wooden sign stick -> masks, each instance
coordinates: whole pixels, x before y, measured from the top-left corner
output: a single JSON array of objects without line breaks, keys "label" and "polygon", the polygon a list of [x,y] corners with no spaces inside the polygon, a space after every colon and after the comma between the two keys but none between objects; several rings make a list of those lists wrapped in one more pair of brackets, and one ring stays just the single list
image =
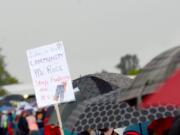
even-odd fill
[{"label": "wooden sign stick", "polygon": [[57,116],[60,129],[61,135],[64,135],[64,133],[61,119],[61,115],[59,109],[58,104],[56,104],[54,105],[56,112]]}]

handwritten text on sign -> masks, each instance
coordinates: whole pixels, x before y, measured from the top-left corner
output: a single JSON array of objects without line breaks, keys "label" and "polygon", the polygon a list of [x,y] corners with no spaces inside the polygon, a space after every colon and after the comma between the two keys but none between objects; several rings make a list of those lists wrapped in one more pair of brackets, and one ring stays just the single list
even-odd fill
[{"label": "handwritten text on sign", "polygon": [[62,102],[68,102],[74,100],[75,100],[71,79],[66,59],[64,47],[62,42],[58,42],[53,44],[44,46],[37,48],[32,49],[27,51],[28,60],[31,74],[35,91],[36,95],[37,102],[39,107],[42,107]]}]

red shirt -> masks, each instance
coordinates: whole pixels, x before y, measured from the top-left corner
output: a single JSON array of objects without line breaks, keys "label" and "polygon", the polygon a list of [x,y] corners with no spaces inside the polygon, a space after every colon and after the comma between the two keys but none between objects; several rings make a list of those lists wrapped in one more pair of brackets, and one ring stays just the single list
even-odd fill
[{"label": "red shirt", "polygon": [[44,135],[61,135],[59,128],[60,127],[50,125],[46,125],[48,126],[45,126],[44,131]]}]

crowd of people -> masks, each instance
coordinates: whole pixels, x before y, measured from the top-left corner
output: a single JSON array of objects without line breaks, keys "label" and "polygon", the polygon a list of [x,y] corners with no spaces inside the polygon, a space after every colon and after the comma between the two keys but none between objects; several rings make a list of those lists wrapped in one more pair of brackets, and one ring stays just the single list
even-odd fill
[{"label": "crowd of people", "polygon": [[55,125],[50,124],[52,125],[47,124],[48,122],[49,116],[47,112],[47,109],[43,108],[44,109],[39,109],[39,110],[35,112],[31,110],[26,111],[22,111],[22,112],[18,114],[17,112],[1,112],[0,115],[1,120],[0,123],[0,135],[60,135],[60,133],[59,128]]}]

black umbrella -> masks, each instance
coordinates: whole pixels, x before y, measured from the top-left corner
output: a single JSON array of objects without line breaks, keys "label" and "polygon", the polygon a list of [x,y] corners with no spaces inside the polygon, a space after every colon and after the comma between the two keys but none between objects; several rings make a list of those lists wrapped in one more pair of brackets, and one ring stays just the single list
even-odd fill
[{"label": "black umbrella", "polygon": [[178,115],[178,110],[176,106],[169,105],[167,106],[153,106],[149,107],[146,109],[138,109],[134,107],[131,107],[127,108],[126,113],[124,110],[124,120],[122,120],[122,126],[127,126],[133,124],[142,123],[147,121],[151,121],[155,120],[169,117],[173,117],[177,115]]},{"label": "black umbrella", "polygon": [[74,88],[78,87],[80,91],[77,95],[78,97],[77,101],[88,99],[93,97],[96,96],[107,93],[118,88],[126,88],[131,84],[132,80],[126,76],[119,74],[115,73],[101,72],[103,73],[99,73],[83,76],[85,77],[81,77],[73,81],[73,86]]},{"label": "black umbrella", "polygon": [[156,119],[165,118],[169,116],[174,116],[178,113],[176,107],[172,106],[168,106],[164,107],[163,106],[149,107],[147,109],[143,109],[141,110],[134,107],[129,106],[127,103],[119,101],[118,98],[118,94],[121,92],[115,91],[109,93],[102,96],[98,96],[98,97],[87,100],[77,106],[77,107],[68,118],[65,122],[63,122],[64,127],[75,130],[76,131],[83,131],[88,129],[90,129],[114,128],[125,127],[132,124],[143,123],[141,122],[156,120]]},{"label": "black umbrella", "polygon": [[0,106],[12,106],[12,103],[8,102],[4,100],[0,100]]},{"label": "black umbrella", "polygon": [[[127,77],[123,75],[112,73],[102,72],[104,73],[99,73],[91,75],[86,75],[88,76],[81,77],[73,81],[73,86],[74,88],[78,87],[80,91],[75,93],[76,99],[76,100],[77,101],[64,104],[61,105],[60,108],[63,123],[65,121],[66,121],[71,114],[74,109],[76,109],[77,105],[81,103],[83,101],[99,95],[103,95],[103,94],[116,90],[118,87],[120,90],[129,86],[132,81],[132,79],[130,79]],[[52,124],[57,123],[56,113],[54,112],[53,112],[49,120],[49,124]]]},{"label": "black umbrella", "polygon": [[18,95],[9,95],[4,97],[3,100],[7,102],[12,101],[24,101],[25,100],[23,96],[16,94]]},{"label": "black umbrella", "polygon": [[9,95],[7,96],[6,96],[0,100],[0,106],[6,105],[7,106],[13,106],[13,102],[12,104],[13,101],[18,102],[24,101],[24,100],[23,96],[19,95]]}]

